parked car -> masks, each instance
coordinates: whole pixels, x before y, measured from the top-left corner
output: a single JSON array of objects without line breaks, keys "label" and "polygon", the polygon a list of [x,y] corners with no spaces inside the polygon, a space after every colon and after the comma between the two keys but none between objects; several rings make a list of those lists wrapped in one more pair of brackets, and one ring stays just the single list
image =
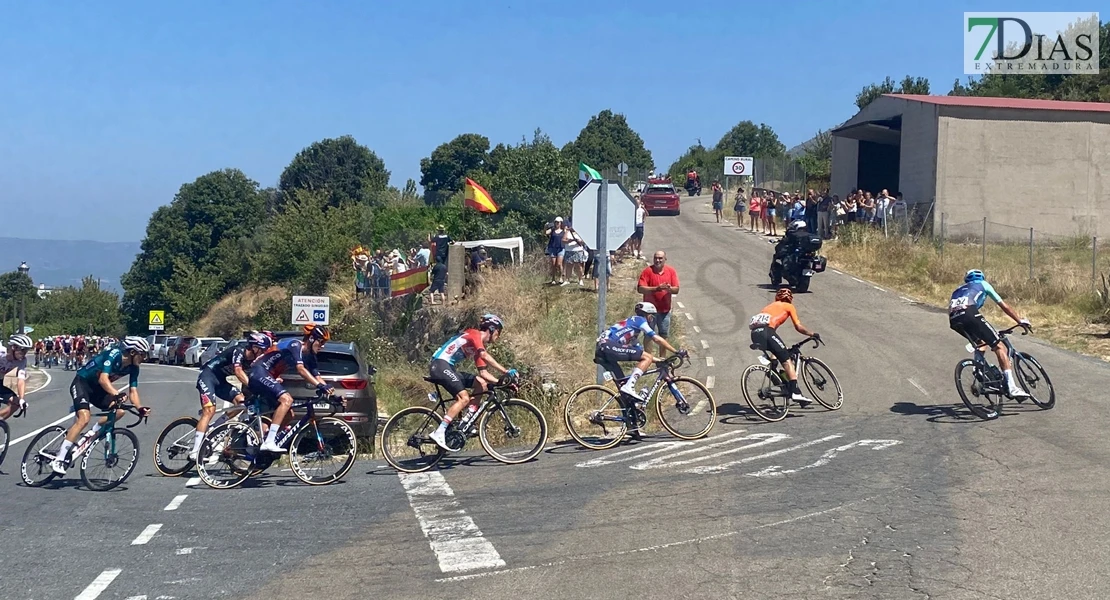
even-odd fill
[{"label": "parked car", "polygon": [[153,334],[146,337],[151,349],[146,361],[156,362],[169,336],[161,334]]},{"label": "parked car", "polygon": [[219,341],[226,341],[222,338],[214,337],[204,337],[200,338],[195,338],[185,350],[183,354],[183,366],[198,366],[202,363],[201,356],[210,346]]},{"label": "parked car", "polygon": [[680,214],[680,202],[677,192],[669,178],[654,178],[649,180],[649,184],[641,195],[643,206],[649,215],[664,214],[672,214],[676,216]]},{"label": "parked car", "polygon": [[[334,388],[335,395],[345,398],[347,402],[346,411],[334,415],[348,423],[359,437],[374,439],[378,425],[376,397],[372,379],[375,369],[364,361],[355,343],[333,340],[326,343],[317,357],[318,366],[322,379]],[[313,398],[317,395],[314,386],[306,383],[295,370],[287,369],[281,376],[287,391],[298,401]],[[277,340],[292,337],[298,338],[303,335],[301,331],[274,332]]]},{"label": "parked car", "polygon": [[185,352],[193,343],[197,338],[194,336],[184,336],[179,339],[178,343],[173,350],[173,354],[170,357],[170,364],[175,365],[184,365],[184,360]]},{"label": "parked car", "polygon": [[157,362],[164,364],[167,364],[173,355],[177,345],[180,340],[180,336],[168,336],[163,346],[159,350],[157,357]]},{"label": "parked car", "polygon": [[199,359],[199,364],[204,364],[216,356],[230,345],[232,341],[219,340],[211,343],[206,346]]}]

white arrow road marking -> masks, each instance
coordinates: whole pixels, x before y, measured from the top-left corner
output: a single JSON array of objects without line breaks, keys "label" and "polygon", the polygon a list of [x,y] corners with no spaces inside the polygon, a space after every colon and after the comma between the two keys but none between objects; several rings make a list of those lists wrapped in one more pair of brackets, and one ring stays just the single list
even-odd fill
[{"label": "white arrow road marking", "polygon": [[[714,458],[752,448],[770,444],[789,438],[788,434],[776,433],[757,433],[700,446],[696,448],[675,453],[668,456],[658,457],[629,467],[636,470],[643,470],[657,468],[663,468],[688,464]],[[671,460],[677,457],[697,453],[706,449],[733,444],[738,441],[759,440],[754,443],[699,457],[677,461]],[[741,430],[733,433],[739,433],[744,430]]]},{"label": "white arrow road marking", "polygon": [[[664,442],[639,445],[633,448],[611,453],[601,457],[592,459],[576,464],[577,467],[589,468],[633,460],[671,450],[675,448],[693,445],[693,441],[668,441]],[[634,455],[630,458],[615,459],[617,456]]]},{"label": "white arrow road marking", "polygon": [[702,474],[721,472],[727,470],[732,466],[754,461],[775,456],[842,437],[842,434],[835,434],[829,436],[766,453],[718,465],[696,467],[689,469],[683,472]]},{"label": "white arrow road marking", "polygon": [[874,450],[881,450],[901,443],[901,440],[859,440],[827,451],[814,463],[793,469],[781,470],[780,466],[771,466],[756,472],[746,474],[746,475],[758,477],[775,476],[781,476],[798,472],[802,470],[819,467],[827,464],[840,453],[852,448],[857,447],[869,446]]}]

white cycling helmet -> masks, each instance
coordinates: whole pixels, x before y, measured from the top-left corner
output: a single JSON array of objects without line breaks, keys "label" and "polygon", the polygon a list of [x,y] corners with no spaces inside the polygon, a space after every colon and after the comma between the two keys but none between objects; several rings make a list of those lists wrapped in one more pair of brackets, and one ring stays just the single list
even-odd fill
[{"label": "white cycling helmet", "polygon": [[644,301],[638,302],[635,306],[635,312],[651,315],[657,314],[657,310],[654,304],[649,302]]},{"label": "white cycling helmet", "polygon": [[140,353],[148,354],[150,350],[149,344],[145,338],[138,336],[126,336],[122,343],[124,348],[131,351],[142,352]]},{"label": "white cycling helmet", "polygon": [[788,226],[788,231],[796,231],[802,229],[806,229],[808,224],[803,220],[796,220],[791,222]]},{"label": "white cycling helmet", "polygon": [[15,334],[9,338],[8,342],[9,346],[26,349],[30,349],[34,346],[33,342],[29,336],[22,334]]}]

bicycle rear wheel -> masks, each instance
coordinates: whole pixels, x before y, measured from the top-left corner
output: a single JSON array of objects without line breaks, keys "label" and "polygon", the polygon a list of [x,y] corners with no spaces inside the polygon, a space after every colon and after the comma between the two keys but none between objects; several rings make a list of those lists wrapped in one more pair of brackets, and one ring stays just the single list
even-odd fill
[{"label": "bicycle rear wheel", "polygon": [[838,410],[843,404],[843,395],[841,386],[830,368],[818,358],[806,357],[802,361],[800,378],[811,395],[816,401],[829,410]]},{"label": "bicycle rear wheel", "polygon": [[153,459],[156,468],[163,476],[174,477],[179,476],[193,467],[195,463],[188,458],[193,446],[198,419],[190,416],[182,416],[172,421],[163,429],[156,442]]},{"label": "bicycle rear wheel", "polygon": [[5,420],[0,420],[0,465],[2,465],[8,449],[10,434],[10,429]]},{"label": "bicycle rear wheel", "polygon": [[33,487],[39,487],[51,481],[56,475],[49,464],[58,454],[67,429],[58,425],[45,429],[32,439],[24,453],[20,467],[21,477],[26,485]]},{"label": "bicycle rear wheel", "polygon": [[110,435],[101,436],[92,443],[82,456],[80,467],[81,478],[87,488],[94,491],[108,491],[123,483],[133,471],[138,460],[139,452],[139,444],[137,436],[130,430],[113,428]]},{"label": "bicycle rear wheel", "polygon": [[414,406],[406,408],[394,414],[383,427],[381,435],[381,443],[383,455],[389,464],[399,471],[413,473],[425,471],[433,467],[442,459],[446,452],[430,438],[430,434],[439,427],[441,416],[434,411],[425,407]]},{"label": "bicycle rear wheel", "polygon": [[1019,383],[1031,396],[1032,401],[1042,409],[1050,409],[1054,407],[1056,401],[1054,388],[1047,373],[1038,361],[1033,356],[1023,352],[1018,352],[1014,359],[1014,372]]},{"label": "bicycle rear wheel", "polygon": [[785,388],[785,383],[774,371],[763,365],[749,365],[743,373],[741,380],[743,394],[746,401],[755,413],[762,419],[769,422],[777,422],[785,419],[789,412],[789,393]]},{"label": "bicycle rear wheel", "polygon": [[323,417],[314,420],[299,430],[290,443],[289,457],[292,471],[302,482],[312,485],[325,485],[339,480],[351,469],[357,457],[357,442],[355,432],[347,423],[340,419],[332,417]]},{"label": "bicycle rear wheel", "polygon": [[252,475],[255,457],[259,451],[261,440],[259,434],[247,424],[236,421],[229,421],[207,431],[198,454],[197,471],[203,482],[210,487],[217,489],[235,488]]},{"label": "bicycle rear wheel", "polygon": [[607,449],[616,445],[623,439],[626,432],[625,411],[616,393],[603,385],[586,385],[573,392],[567,401],[564,410],[564,419],[568,431],[574,439],[584,447],[597,450]]},{"label": "bicycle rear wheel", "polygon": [[498,461],[508,464],[519,464],[535,458],[544,448],[548,437],[548,429],[546,421],[540,410],[529,402],[519,399],[509,399],[502,402],[500,407],[489,408],[482,416],[478,425],[479,439],[486,452]]},{"label": "bicycle rear wheel", "polygon": [[955,383],[959,394],[966,407],[976,416],[984,420],[991,420],[996,418],[1000,415],[1002,395],[998,393],[985,391],[990,387],[985,383],[985,378],[972,359],[963,359],[957,365],[955,371]]},{"label": "bicycle rear wheel", "polygon": [[716,420],[716,408],[715,401],[708,389],[698,380],[685,376],[674,377],[672,384],[664,385],[655,397],[657,414],[664,428],[674,436],[687,441],[704,437],[712,429]]}]

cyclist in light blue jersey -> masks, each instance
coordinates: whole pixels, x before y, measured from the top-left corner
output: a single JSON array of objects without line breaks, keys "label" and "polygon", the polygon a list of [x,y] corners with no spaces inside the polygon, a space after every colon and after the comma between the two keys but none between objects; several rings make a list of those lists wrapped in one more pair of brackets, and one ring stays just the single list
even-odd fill
[{"label": "cyclist in light blue jersey", "polygon": [[634,403],[642,403],[642,399],[637,396],[635,385],[640,377],[650,366],[655,359],[653,355],[645,351],[639,340],[641,333],[646,338],[650,338],[672,353],[680,353],[670,343],[652,329],[651,320],[657,312],[656,307],[651,302],[638,302],[635,306],[635,315],[625,319],[609,327],[596,341],[594,361],[612,374],[619,380],[625,376],[619,362],[638,361],[628,379],[620,388],[620,392]]},{"label": "cyclist in light blue jersey", "polygon": [[990,283],[986,281],[983,272],[977,269],[971,269],[965,276],[964,284],[957,288],[951,296],[949,310],[950,328],[960,334],[976,347],[976,352],[981,353],[986,346],[993,349],[1005,378],[1010,396],[1014,398],[1028,398],[1030,395],[1016,383],[1007,351],[996,330],[979,311],[989,297],[1010,317],[1027,331],[1032,329],[1030,322],[1022,317],[1002,299]]}]

